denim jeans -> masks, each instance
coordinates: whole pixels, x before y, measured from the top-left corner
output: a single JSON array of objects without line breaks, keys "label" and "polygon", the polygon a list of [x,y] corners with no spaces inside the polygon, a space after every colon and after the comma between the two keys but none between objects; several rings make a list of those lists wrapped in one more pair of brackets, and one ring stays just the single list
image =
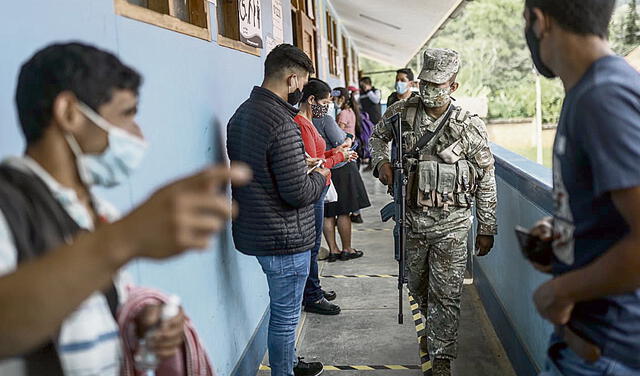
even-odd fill
[{"label": "denim jeans", "polygon": [[558,352],[556,357],[548,357],[544,372],[540,373],[539,376],[640,376],[640,369],[631,369],[612,359],[603,357],[594,363],[588,363],[568,348],[564,348]]},{"label": "denim jeans", "polygon": [[309,273],[310,251],[291,255],[259,256],[257,258],[267,278],[269,288],[270,304],[270,315],[268,335],[268,346],[270,367],[272,376],[294,376],[293,368],[297,360],[295,352],[295,335],[300,316],[304,287]]},{"label": "denim jeans", "polygon": [[323,293],[320,282],[318,264],[317,260],[323,232],[324,210],[324,201],[329,188],[326,186],[319,200],[314,205],[315,224],[316,234],[315,243],[311,252],[310,269],[309,276],[306,282],[304,293],[303,304],[307,304],[316,302],[323,298]]}]

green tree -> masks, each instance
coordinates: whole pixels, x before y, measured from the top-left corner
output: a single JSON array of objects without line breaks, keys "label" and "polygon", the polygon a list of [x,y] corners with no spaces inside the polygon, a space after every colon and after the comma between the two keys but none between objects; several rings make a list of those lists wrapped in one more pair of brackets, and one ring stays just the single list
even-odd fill
[{"label": "green tree", "polygon": [[638,45],[640,41],[640,29],[638,25],[638,15],[637,11],[636,0],[631,0],[625,21],[625,25],[624,42],[627,47],[634,47]]},{"label": "green tree", "polygon": [[[535,112],[535,77],[531,60],[524,36],[524,21],[522,16],[523,2],[519,0],[483,0],[469,3],[461,16],[450,21],[437,36],[430,41],[429,47],[451,48],[460,52],[463,65],[457,80],[461,83],[461,96],[486,96],[489,100],[489,116],[494,118],[531,117]],[[543,83],[543,113],[546,121],[551,122],[557,121],[563,94],[562,87],[558,80]]]}]

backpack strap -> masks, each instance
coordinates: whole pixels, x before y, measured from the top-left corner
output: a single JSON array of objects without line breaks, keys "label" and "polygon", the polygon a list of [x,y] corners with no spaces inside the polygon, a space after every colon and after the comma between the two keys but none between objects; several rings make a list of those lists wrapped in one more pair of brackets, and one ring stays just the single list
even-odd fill
[{"label": "backpack strap", "polygon": [[402,112],[402,121],[407,124],[409,124],[413,128],[417,117],[418,111],[420,107],[421,97],[413,97],[407,100]]},{"label": "backpack strap", "polygon": [[[82,229],[55,198],[45,183],[38,177],[33,174],[23,172],[3,164],[0,168],[0,209],[5,217],[16,246],[18,263],[38,258],[59,245],[71,241],[72,237]],[[37,376],[43,375],[62,376],[63,372],[56,348],[58,333],[56,333],[49,342],[37,349],[23,356],[27,369],[27,374]],[[103,293],[107,301],[115,321],[119,300],[116,286],[112,283]]]}]

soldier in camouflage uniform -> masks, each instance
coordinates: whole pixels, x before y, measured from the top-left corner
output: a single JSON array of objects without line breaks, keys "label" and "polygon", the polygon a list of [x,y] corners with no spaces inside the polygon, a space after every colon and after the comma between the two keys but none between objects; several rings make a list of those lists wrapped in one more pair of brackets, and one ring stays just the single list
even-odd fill
[{"label": "soldier in camouflage uniform", "polygon": [[[493,156],[489,148],[486,126],[480,118],[452,104],[451,95],[458,87],[456,78],[460,65],[459,53],[448,49],[427,49],[424,55],[424,65],[420,77],[420,96],[399,102],[390,107],[384,115],[384,120],[401,112],[404,150],[415,154],[404,162],[409,176],[407,191],[407,254],[410,291],[415,297],[426,320],[426,337],[421,338],[421,348],[431,356],[435,376],[450,375],[450,362],[457,357],[457,338],[462,290],[468,252],[466,247],[468,235],[471,228],[472,204],[475,197],[477,213],[478,233],[476,248],[481,256],[488,254],[493,246],[493,237],[497,233],[496,214],[497,198]],[[382,120],[377,126],[370,141],[374,174],[383,184],[392,185],[393,173],[389,159],[389,143],[393,137],[391,128]],[[427,145],[416,151],[416,146],[427,131],[437,132]],[[439,129],[443,121],[447,122]]]}]

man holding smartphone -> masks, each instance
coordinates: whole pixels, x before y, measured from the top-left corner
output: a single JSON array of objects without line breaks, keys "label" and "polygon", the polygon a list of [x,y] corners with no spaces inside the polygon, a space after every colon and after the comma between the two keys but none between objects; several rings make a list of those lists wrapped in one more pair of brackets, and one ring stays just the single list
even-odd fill
[{"label": "man holding smartphone", "polygon": [[554,218],[541,220],[530,234],[553,244],[553,261],[548,265],[534,264],[539,270],[555,274],[555,278],[542,285],[534,294],[535,305],[542,316],[558,326],[551,342],[545,375],[640,375],[640,202],[640,75],[621,58],[614,55],[607,42],[608,27],[616,0],[525,0],[526,38],[538,71],[547,78],[559,76],[564,84],[566,96],[558,128],[554,149],[554,198],[557,206]]}]

